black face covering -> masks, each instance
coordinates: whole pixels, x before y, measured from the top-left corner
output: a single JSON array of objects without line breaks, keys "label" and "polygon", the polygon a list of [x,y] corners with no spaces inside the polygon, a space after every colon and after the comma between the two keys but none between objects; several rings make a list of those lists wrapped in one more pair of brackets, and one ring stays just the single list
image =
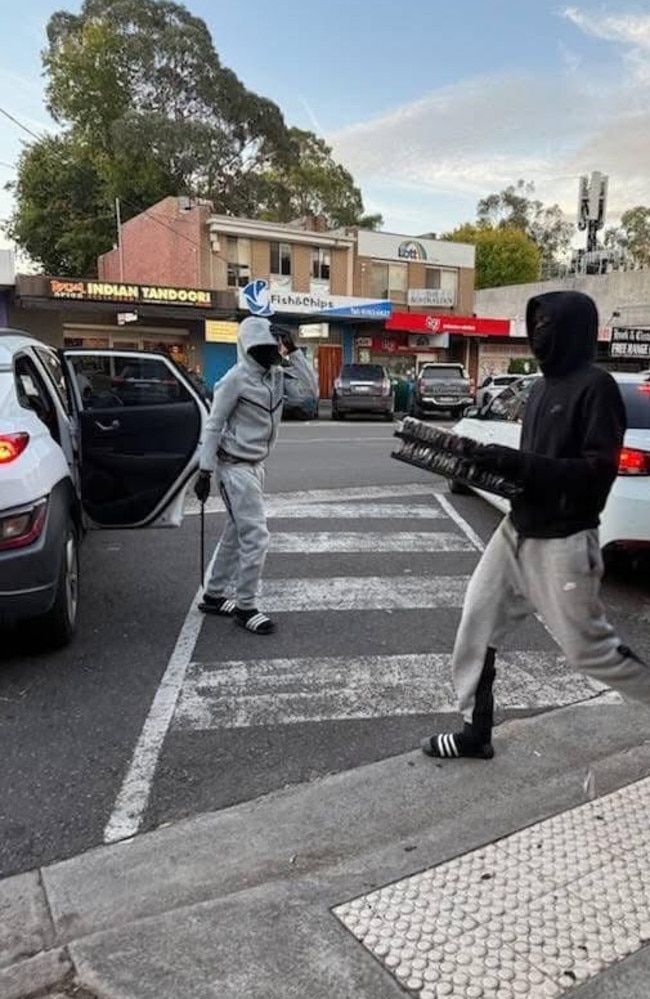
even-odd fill
[{"label": "black face covering", "polygon": [[554,324],[548,315],[538,306],[535,311],[532,321],[530,335],[530,340],[534,355],[540,363],[543,369],[551,357],[553,352],[554,336]]},{"label": "black face covering", "polygon": [[273,344],[255,345],[249,349],[248,354],[262,367],[268,370],[273,366],[281,363],[281,355],[277,345]]}]

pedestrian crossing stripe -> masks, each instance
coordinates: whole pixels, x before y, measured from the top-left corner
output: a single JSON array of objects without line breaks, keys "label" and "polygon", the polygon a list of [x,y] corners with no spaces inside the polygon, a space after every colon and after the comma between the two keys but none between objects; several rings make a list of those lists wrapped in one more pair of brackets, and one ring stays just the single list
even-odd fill
[{"label": "pedestrian crossing stripe", "polygon": [[263,581],[260,593],[260,604],[266,612],[308,612],[377,610],[461,608],[469,576],[412,576],[359,576],[277,579],[267,579]]},{"label": "pedestrian crossing stripe", "polygon": [[[398,484],[383,486],[347,487],[334,490],[326,489],[273,493],[267,495],[267,504],[275,507],[319,503],[337,504],[357,500],[368,502],[374,500],[388,499],[431,498],[437,494],[434,484]],[[205,505],[205,513],[223,513],[226,507],[217,495],[210,496]],[[200,504],[194,496],[190,495],[186,500],[184,515],[197,515],[200,511]]]},{"label": "pedestrian crossing stripe", "polygon": [[431,532],[392,532],[388,533],[364,532],[314,532],[310,533],[296,532],[287,533],[272,532],[270,551],[279,554],[367,553],[396,552],[414,553],[469,552],[475,553],[476,549],[466,537],[455,533]]},{"label": "pedestrian crossing stripe", "polygon": [[[264,659],[203,664],[191,662],[181,693],[173,724],[176,729],[200,730],[221,729],[414,715],[429,716],[433,713],[455,711],[455,697],[451,681],[451,654],[420,654]],[[498,706],[505,709],[538,709],[570,704],[597,697],[602,688],[588,678],[568,671],[557,652],[516,652],[503,653],[500,658],[495,693]]]}]

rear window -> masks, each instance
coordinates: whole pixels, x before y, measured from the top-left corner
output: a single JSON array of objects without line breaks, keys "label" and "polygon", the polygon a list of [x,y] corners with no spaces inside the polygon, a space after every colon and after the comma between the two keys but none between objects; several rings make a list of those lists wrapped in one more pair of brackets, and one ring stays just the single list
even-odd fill
[{"label": "rear window", "polygon": [[464,375],[460,368],[453,366],[447,367],[423,368],[421,372],[421,376],[425,381],[454,380],[463,379]]},{"label": "rear window", "polygon": [[650,429],[650,383],[626,383],[618,382],[625,405],[629,429]]},{"label": "rear window", "polygon": [[499,376],[494,379],[495,385],[499,386],[503,386],[511,384],[512,382],[516,380],[517,376]]},{"label": "rear window", "polygon": [[381,380],[384,376],[384,372],[382,367],[378,365],[366,364],[354,364],[343,366],[342,376],[352,379],[371,380]]}]

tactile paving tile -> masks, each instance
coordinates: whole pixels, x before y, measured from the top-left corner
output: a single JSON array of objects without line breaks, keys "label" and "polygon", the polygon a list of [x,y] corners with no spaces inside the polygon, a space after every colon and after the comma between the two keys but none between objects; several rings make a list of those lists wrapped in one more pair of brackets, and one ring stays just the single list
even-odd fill
[{"label": "tactile paving tile", "polygon": [[536,824],[495,843],[377,890],[336,907],[332,912],[405,988],[420,999],[552,999],[562,996],[650,942],[650,871],[648,841],[650,825],[650,778]]}]

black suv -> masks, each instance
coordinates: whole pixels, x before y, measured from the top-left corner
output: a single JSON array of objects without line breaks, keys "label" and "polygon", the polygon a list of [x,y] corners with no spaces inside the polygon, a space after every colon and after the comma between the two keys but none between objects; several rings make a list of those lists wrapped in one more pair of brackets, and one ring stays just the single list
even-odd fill
[{"label": "black suv", "polygon": [[394,414],[394,395],[392,383],[385,368],[381,365],[352,363],[344,365],[339,376],[335,381],[332,399],[332,419],[338,420],[351,413],[373,413],[392,421]]}]

